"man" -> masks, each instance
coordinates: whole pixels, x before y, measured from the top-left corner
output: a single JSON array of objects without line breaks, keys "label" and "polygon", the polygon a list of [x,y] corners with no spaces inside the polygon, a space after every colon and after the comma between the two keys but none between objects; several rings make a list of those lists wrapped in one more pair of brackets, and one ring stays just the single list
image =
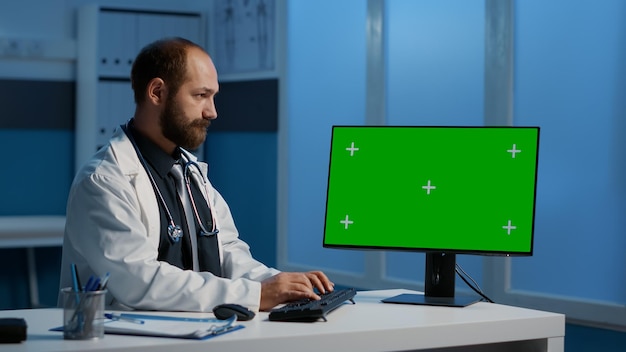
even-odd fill
[{"label": "man", "polygon": [[[181,38],[171,38],[155,42],[142,49],[133,66],[131,76],[136,105],[135,116],[113,135],[108,144],[99,150],[79,171],[72,185],[68,199],[61,280],[61,287],[72,287],[70,264],[76,264],[79,278],[84,283],[89,276],[102,277],[109,272],[107,306],[111,309],[129,309],[192,311],[205,312],[222,303],[238,303],[254,310],[269,310],[278,304],[303,298],[320,299],[314,289],[321,293],[333,290],[333,283],[321,272],[294,273],[280,272],[253,259],[246,243],[240,240],[227,204],[207,179],[207,165],[197,161],[187,150],[194,150],[204,142],[209,124],[218,117],[213,100],[219,89],[216,69],[209,55],[200,46]],[[186,175],[187,190],[177,190],[176,167]],[[194,208],[190,217],[185,217],[183,197],[186,192]]]}]

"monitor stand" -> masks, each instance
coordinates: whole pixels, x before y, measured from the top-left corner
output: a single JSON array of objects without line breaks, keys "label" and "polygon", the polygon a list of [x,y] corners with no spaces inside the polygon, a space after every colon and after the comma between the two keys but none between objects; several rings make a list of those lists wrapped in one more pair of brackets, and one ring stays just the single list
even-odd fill
[{"label": "monitor stand", "polygon": [[470,296],[440,297],[434,297],[418,294],[402,294],[381,300],[385,303],[407,304],[420,305],[437,306],[456,307],[465,307],[477,302],[480,301],[480,297]]},{"label": "monitor stand", "polygon": [[455,296],[455,277],[456,255],[451,253],[434,252],[430,253],[426,253],[425,286],[425,291],[424,295],[418,294],[403,294],[381,300],[386,303],[408,304],[438,306],[457,307],[464,307],[480,301],[480,297],[463,295]]}]

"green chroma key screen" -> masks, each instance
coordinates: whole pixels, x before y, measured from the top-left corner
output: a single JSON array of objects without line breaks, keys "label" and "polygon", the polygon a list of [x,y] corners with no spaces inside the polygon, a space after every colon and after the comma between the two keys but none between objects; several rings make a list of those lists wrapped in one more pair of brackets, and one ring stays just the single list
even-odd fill
[{"label": "green chroma key screen", "polygon": [[361,248],[430,251],[503,255],[532,255],[539,131],[539,127],[465,127],[333,126],[330,159],[324,237],[324,246],[334,248]]}]

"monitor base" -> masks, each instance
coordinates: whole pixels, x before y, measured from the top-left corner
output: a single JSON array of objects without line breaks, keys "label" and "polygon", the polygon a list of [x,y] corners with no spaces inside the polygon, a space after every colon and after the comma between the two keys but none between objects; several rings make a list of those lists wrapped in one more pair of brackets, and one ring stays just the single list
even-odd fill
[{"label": "monitor base", "polygon": [[436,297],[417,294],[401,294],[396,296],[388,298],[382,300],[383,303],[408,304],[419,305],[439,306],[454,307],[465,307],[477,302],[481,299],[475,296],[467,296],[443,297]]}]

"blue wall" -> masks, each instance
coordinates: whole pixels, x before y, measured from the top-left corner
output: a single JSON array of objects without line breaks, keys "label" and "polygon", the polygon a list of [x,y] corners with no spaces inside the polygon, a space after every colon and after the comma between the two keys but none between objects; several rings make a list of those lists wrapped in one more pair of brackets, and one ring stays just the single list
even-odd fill
[{"label": "blue wall", "polygon": [[257,259],[270,266],[276,266],[276,218],[277,138],[275,132],[221,132],[217,133],[209,132],[206,144],[206,159],[209,163],[209,176],[213,185],[222,195],[228,203],[240,233],[240,237],[250,245],[252,253]]},{"label": "blue wall", "polygon": [[[5,151],[6,161],[0,173],[0,193],[2,197],[0,204],[0,216],[27,215],[64,215],[67,196],[73,175],[73,132],[65,130],[26,130],[0,129],[0,150]],[[28,308],[30,303],[26,249],[0,249],[0,309]],[[61,262],[61,249],[56,247],[34,249],[38,279],[40,304],[44,306],[56,305],[56,300]]]},{"label": "blue wall", "polygon": [[66,130],[26,130],[0,129],[0,150],[4,150],[6,162],[0,174],[0,186],[2,197],[0,204],[0,215],[30,215],[34,214],[57,215],[64,215],[67,196],[73,175],[73,132]]},{"label": "blue wall", "polygon": [[[626,77],[624,68],[626,5],[622,0],[593,1],[589,0],[522,0],[514,2],[514,124],[542,126],[535,249],[533,257],[512,259],[512,288],[533,294],[626,304],[626,261],[622,251],[626,246],[626,194],[623,180],[626,173],[625,115]],[[289,86],[289,201],[288,262],[295,266],[319,266],[360,277],[366,265],[362,252],[319,249],[322,235],[319,225],[324,221],[325,166],[327,162],[331,124],[364,124],[364,71],[366,1],[311,1],[289,2],[288,80]],[[386,0],[387,118],[389,124],[464,125],[483,124],[483,81],[484,1],[454,0]],[[599,344],[597,350],[609,350],[626,345],[626,334],[618,332],[568,325],[567,351],[582,351],[580,341],[589,339]],[[385,270],[394,277],[414,278],[420,275],[418,254],[386,254]],[[481,277],[482,263],[480,259],[467,266],[473,276]],[[600,340],[605,333],[613,338],[609,344]],[[324,17],[324,26],[315,26],[315,19]],[[377,205],[373,186],[373,206]]]},{"label": "blue wall", "polygon": [[[626,2],[621,0],[585,1],[555,1],[525,0],[515,3],[515,85],[514,120],[516,124],[541,126],[541,137],[535,232],[535,255],[531,258],[518,261],[513,265],[512,286],[521,289],[626,304],[626,257],[622,254],[626,244],[624,233],[626,223],[626,189],[624,185],[626,174],[626,99]],[[599,272],[595,268],[608,268]]]},{"label": "blue wall", "polygon": [[[356,271],[362,270],[363,253],[358,251],[339,251],[321,248],[324,220],[324,212],[331,128],[332,124],[344,125],[362,124],[365,106],[365,58],[366,49],[365,32],[366,10],[364,1],[344,1],[325,0],[321,1],[295,1],[289,3],[287,58],[287,90],[288,140],[287,144],[289,178],[287,183],[288,211],[288,255],[291,261],[321,268],[340,266],[343,270]],[[318,21],[324,17],[324,26]]]}]

